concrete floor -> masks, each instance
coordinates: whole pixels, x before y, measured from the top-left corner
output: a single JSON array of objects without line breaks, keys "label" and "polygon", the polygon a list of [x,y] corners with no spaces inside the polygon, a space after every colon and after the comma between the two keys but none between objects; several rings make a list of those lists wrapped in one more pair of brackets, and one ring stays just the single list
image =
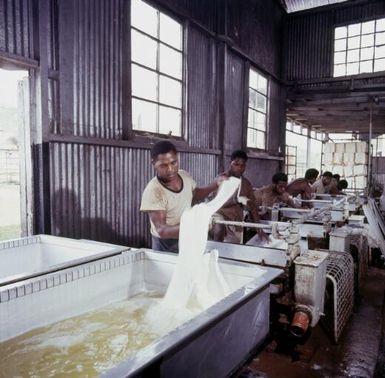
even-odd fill
[{"label": "concrete floor", "polygon": [[299,359],[294,362],[292,356],[269,351],[273,345],[269,345],[261,352],[256,355],[251,362],[238,372],[238,377],[267,377],[271,378],[292,377],[300,378],[325,377],[385,377],[385,345],[383,324],[385,326],[384,296],[385,292],[385,270],[374,268],[370,268],[361,294],[361,298],[346,329],[342,335],[338,345],[333,344],[326,335],[322,328],[318,326],[313,330],[311,336],[304,345],[299,346],[297,350]]}]

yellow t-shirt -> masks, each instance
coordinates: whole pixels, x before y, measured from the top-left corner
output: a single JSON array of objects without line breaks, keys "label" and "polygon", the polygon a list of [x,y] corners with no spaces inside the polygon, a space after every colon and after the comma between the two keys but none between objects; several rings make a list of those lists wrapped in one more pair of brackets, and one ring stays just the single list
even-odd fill
[{"label": "yellow t-shirt", "polygon": [[[182,188],[179,192],[175,192],[163,186],[156,176],[147,185],[143,193],[141,202],[140,211],[144,212],[151,211],[158,211],[162,210],[166,211],[166,224],[172,226],[179,224],[183,211],[191,207],[193,195],[193,191],[196,187],[196,183],[190,175],[185,170],[179,170],[178,173],[182,180]],[[159,236],[154,225],[150,219],[151,227],[151,234],[159,238]]]}]

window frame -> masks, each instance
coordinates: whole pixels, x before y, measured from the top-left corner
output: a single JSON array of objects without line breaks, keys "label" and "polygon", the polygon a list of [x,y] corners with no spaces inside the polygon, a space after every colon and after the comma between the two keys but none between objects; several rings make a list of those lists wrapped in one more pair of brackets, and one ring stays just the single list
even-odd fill
[{"label": "window frame", "polygon": [[[170,139],[178,141],[185,142],[186,128],[186,108],[187,100],[186,67],[187,63],[186,48],[187,44],[186,41],[187,35],[186,22],[180,18],[157,4],[155,5],[145,0],[140,0],[145,4],[155,9],[157,13],[157,35],[156,37],[140,29],[132,24],[132,2],[129,3],[128,31],[129,55],[128,60],[130,76],[129,80],[130,82],[129,94],[130,98],[130,133],[133,137],[145,140],[149,137],[159,139]],[[132,30],[150,39],[156,43],[156,65],[155,69],[147,66],[132,59]],[[133,94],[133,83],[132,76],[133,66],[139,67],[155,74],[157,82],[156,95],[156,100],[152,100],[138,96]],[[156,105],[156,131],[140,130],[134,128],[133,111],[133,101],[136,100]],[[181,50],[165,42],[160,39],[160,20],[161,14],[169,17],[180,25],[181,29]],[[172,50],[181,54],[181,73],[180,78],[171,75],[160,71],[160,50],[162,45]],[[177,81],[181,86],[181,98],[180,109],[176,106],[167,104],[163,102],[159,101],[160,91],[159,83],[162,77]],[[160,122],[160,106],[181,111],[180,135],[168,134],[159,132]]]},{"label": "window frame", "polygon": [[[251,151],[260,152],[268,152],[268,142],[270,119],[269,120],[270,110],[270,79],[268,75],[263,74],[254,66],[247,64],[246,67],[247,73],[246,77],[247,87],[247,92],[245,108],[246,108],[246,130],[245,141],[246,149]],[[261,114],[265,114],[265,129],[264,131],[257,129],[253,127],[249,127],[249,122],[250,110],[254,111]],[[266,114],[259,110],[250,106],[250,91],[252,90],[258,94],[264,96],[266,100]],[[250,129],[264,133],[264,148],[255,147],[248,144],[248,130]],[[250,87],[250,73],[252,70],[258,75],[263,77],[266,81],[266,94],[262,93],[256,88]]]},{"label": "window frame", "polygon": [[[336,24],[333,26],[332,41],[333,44],[332,49],[332,60],[331,69],[332,77],[336,79],[340,78],[344,78],[354,76],[377,76],[385,71],[385,69],[376,71],[374,69],[376,61],[379,60],[375,58],[376,38],[377,33],[385,33],[385,31],[376,32],[376,24],[377,20],[385,19],[385,13],[384,15],[373,17],[368,18],[364,18],[359,21],[355,21],[353,22]],[[340,27],[344,27],[348,28],[350,25],[354,25],[359,23],[360,27],[360,31],[357,35],[359,38],[359,47],[350,49],[348,47],[348,42],[349,36],[347,31],[347,36],[336,39],[336,29]],[[373,33],[362,33],[362,24],[366,23],[371,21],[375,21],[374,29]],[[361,57],[362,49],[368,48],[372,47],[373,51],[371,60],[367,60],[361,61]],[[367,35],[373,35],[373,45],[361,47],[362,36],[366,36]],[[360,62],[371,62],[371,66],[372,68],[371,72],[364,72],[360,73]],[[352,73],[347,73],[347,65],[350,63],[358,63],[358,73],[350,74]],[[348,51],[352,51],[354,50],[358,50],[358,60],[348,62]],[[335,51],[335,40],[341,40],[345,39],[345,46],[344,50]],[[344,62],[336,64],[335,61],[335,56],[336,52],[345,52],[345,57]],[[344,66],[345,74],[336,76],[335,73],[336,66],[340,66],[339,65]],[[379,46],[385,48],[385,43]],[[385,57],[384,57],[378,59],[383,59],[385,63]]]}]

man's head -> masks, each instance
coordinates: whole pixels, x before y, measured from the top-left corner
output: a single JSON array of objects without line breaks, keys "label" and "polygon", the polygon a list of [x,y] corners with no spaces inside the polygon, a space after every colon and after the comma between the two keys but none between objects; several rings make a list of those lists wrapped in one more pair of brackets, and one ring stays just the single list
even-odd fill
[{"label": "man's head", "polygon": [[233,176],[240,178],[243,174],[246,168],[246,163],[248,159],[247,155],[244,151],[240,150],[236,150],[231,154],[230,163],[230,174]]},{"label": "man's head", "polygon": [[317,169],[311,168],[305,172],[305,179],[311,184],[313,184],[316,180],[319,174],[319,171]]},{"label": "man's head", "polygon": [[325,171],[322,175],[322,182],[324,186],[328,186],[331,182],[333,177],[332,173],[329,171]]},{"label": "man's head", "polygon": [[348,188],[348,182],[345,180],[340,180],[337,185],[337,189],[340,191],[344,190]]},{"label": "man's head", "polygon": [[151,155],[152,163],[156,171],[158,178],[163,181],[167,182],[174,178],[177,174],[179,169],[177,151],[175,147],[171,142],[167,141],[162,141],[157,143],[152,147],[151,151]]},{"label": "man's head", "polygon": [[274,174],[272,178],[272,183],[274,191],[279,194],[283,194],[286,190],[288,179],[287,175],[284,173],[280,172],[275,174]]},{"label": "man's head", "polygon": [[333,174],[333,178],[337,181],[337,184],[340,180],[340,175],[338,174]]}]

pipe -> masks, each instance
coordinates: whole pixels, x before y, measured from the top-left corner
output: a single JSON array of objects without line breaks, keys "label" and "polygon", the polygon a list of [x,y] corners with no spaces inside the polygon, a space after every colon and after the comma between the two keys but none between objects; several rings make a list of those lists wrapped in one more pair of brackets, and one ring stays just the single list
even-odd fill
[{"label": "pipe", "polygon": [[293,336],[300,338],[304,336],[308,329],[310,322],[311,322],[311,318],[310,314],[302,309],[297,309],[294,314],[293,319],[290,326],[290,331]]}]

